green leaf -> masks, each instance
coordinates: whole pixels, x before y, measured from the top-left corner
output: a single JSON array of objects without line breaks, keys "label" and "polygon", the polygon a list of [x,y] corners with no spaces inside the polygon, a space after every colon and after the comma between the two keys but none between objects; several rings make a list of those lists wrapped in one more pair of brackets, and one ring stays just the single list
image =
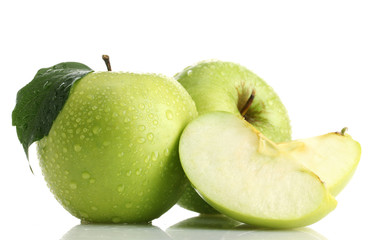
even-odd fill
[{"label": "green leaf", "polygon": [[74,62],[64,62],[48,68],[44,68],[39,70],[32,81],[24,87],[18,91],[17,96],[16,105],[12,113],[12,125],[16,126],[18,138],[24,149],[25,153],[28,159],[28,147],[34,142],[39,140],[48,135],[54,121],[63,107],[69,95],[70,90],[74,83],[75,82],[81,79],[93,70],[83,64]]}]

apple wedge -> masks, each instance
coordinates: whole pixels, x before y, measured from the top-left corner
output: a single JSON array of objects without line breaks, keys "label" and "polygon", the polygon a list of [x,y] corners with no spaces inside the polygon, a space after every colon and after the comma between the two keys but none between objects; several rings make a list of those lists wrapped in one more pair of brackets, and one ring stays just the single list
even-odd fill
[{"label": "apple wedge", "polygon": [[352,139],[350,135],[345,134],[345,128],[340,132],[334,132],[311,138],[278,144],[279,148],[285,151],[289,151],[292,157],[300,161],[305,166],[313,171],[325,182],[327,187],[332,195],[335,196],[344,188],[354,174],[360,159],[361,153],[361,149],[360,144]]},{"label": "apple wedge", "polygon": [[[275,228],[291,228],[309,225],[321,219],[336,207],[337,202],[327,189],[324,182],[299,159],[300,154],[292,154],[288,146],[279,146],[265,137],[250,124],[244,120],[230,113],[222,112],[213,112],[202,115],[190,123],[185,129],[181,137],[179,147],[180,159],[184,170],[191,183],[199,193],[209,204],[220,212],[239,221],[254,225]],[[300,158],[306,158],[305,154]]]}]

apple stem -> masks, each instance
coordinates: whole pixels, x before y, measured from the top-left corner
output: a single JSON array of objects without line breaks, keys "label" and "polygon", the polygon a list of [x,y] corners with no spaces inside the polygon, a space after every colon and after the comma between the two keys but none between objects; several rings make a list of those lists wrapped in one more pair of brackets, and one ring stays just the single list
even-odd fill
[{"label": "apple stem", "polygon": [[243,108],[242,108],[240,112],[243,117],[245,117],[245,116],[248,111],[248,110],[252,104],[255,96],[255,90],[254,88],[251,94]]},{"label": "apple stem", "polygon": [[102,59],[103,59],[106,65],[108,71],[112,71],[110,61],[110,59],[108,55],[102,55]]},{"label": "apple stem", "polygon": [[348,129],[349,128],[345,127],[341,130],[340,134],[343,136],[345,135],[345,133]]}]

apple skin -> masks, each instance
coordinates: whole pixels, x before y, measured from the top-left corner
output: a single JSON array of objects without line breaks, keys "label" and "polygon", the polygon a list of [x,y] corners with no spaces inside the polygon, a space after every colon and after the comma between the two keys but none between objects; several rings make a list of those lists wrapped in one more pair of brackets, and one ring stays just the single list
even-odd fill
[{"label": "apple skin", "polygon": [[[286,142],[291,140],[291,132],[290,121],[286,109],[278,96],[269,85],[255,74],[239,64],[213,60],[215,61],[205,61],[186,68],[175,77],[189,93],[195,102],[199,115],[215,111],[222,111],[229,112],[241,117],[240,111],[247,101],[254,89],[256,91],[256,95],[251,106],[246,114],[245,119],[272,141],[279,143]],[[192,187],[189,183],[178,203],[183,208],[193,211],[205,214],[214,214],[219,213],[203,200]]]},{"label": "apple skin", "polygon": [[59,202],[73,215],[87,222],[116,223],[127,223],[148,222],[160,216],[175,204],[181,195],[187,182],[179,161],[178,150],[179,137],[184,128],[197,114],[194,102],[182,86],[174,80],[158,75],[106,72],[98,72],[89,74],[76,83],[71,90],[67,101],[53,124],[48,136],[39,141],[37,147],[42,172],[51,191]]},{"label": "apple skin", "polygon": [[231,62],[213,61],[205,61],[192,66],[188,67],[178,74],[175,77],[189,93],[196,104],[199,115],[215,111],[223,111],[233,113],[238,116],[241,116],[240,111],[247,101],[254,89],[256,92],[255,97],[245,117],[245,119],[261,132],[266,137],[277,143],[291,141],[291,130],[289,118],[286,109],[278,96],[270,86],[263,80],[243,66]]}]

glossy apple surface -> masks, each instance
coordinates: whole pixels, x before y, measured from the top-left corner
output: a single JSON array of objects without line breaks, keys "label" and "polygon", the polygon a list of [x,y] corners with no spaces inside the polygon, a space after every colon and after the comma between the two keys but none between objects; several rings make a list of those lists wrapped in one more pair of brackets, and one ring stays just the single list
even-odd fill
[{"label": "glossy apple surface", "polygon": [[89,73],[74,85],[62,110],[56,118],[48,135],[37,143],[41,169],[49,187],[59,202],[73,215],[83,220],[91,222],[108,222],[121,223],[147,222],[158,217],[174,205],[183,192],[186,181],[178,157],[178,144],[180,135],[183,129],[197,114],[194,102],[182,86],[174,80],[159,75],[106,72]]}]

